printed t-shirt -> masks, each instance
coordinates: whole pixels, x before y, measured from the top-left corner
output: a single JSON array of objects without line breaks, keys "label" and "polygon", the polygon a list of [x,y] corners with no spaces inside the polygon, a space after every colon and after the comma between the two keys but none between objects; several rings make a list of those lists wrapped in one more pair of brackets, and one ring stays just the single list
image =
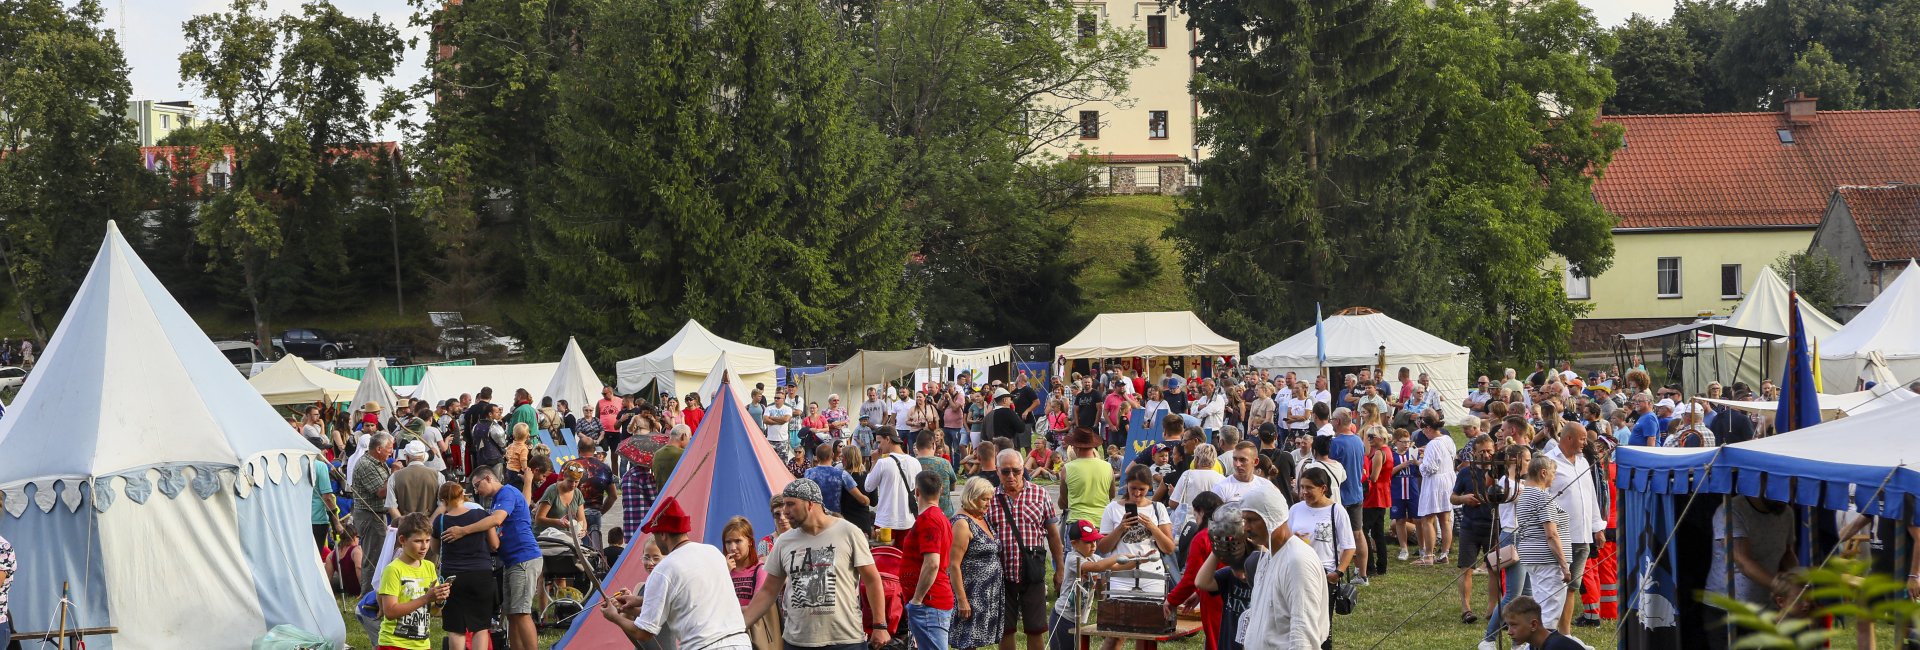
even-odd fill
[{"label": "printed t-shirt", "polygon": [[[382,575],[377,593],[383,596],[393,596],[402,603],[422,597],[438,582],[438,574],[433,562],[422,560],[417,567],[397,560],[388,564]],[[416,650],[430,650],[431,607],[423,606],[397,619],[385,618],[382,623],[377,645]]]},{"label": "printed t-shirt", "polygon": [[866,643],[866,635],[861,614],[859,568],[875,564],[866,538],[859,528],[844,520],[837,519],[816,535],[807,533],[804,528],[796,527],[776,538],[768,563],[768,575],[787,580],[783,599],[783,639],[789,645],[815,647]]}]

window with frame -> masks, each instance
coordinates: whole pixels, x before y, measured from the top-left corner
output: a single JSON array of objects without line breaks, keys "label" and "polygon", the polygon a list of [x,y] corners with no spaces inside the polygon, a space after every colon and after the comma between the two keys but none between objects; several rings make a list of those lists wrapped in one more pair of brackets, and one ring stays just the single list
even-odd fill
[{"label": "window with frame", "polygon": [[1090,12],[1083,12],[1078,15],[1077,20],[1077,28],[1079,33],[1079,37],[1083,44],[1092,42],[1098,37],[1098,17],[1094,14]]},{"label": "window with frame", "polygon": [[1675,257],[1663,257],[1657,259],[1656,270],[1657,297],[1666,298],[1681,297],[1681,258]]},{"label": "window with frame", "polygon": [[1079,112],[1079,130],[1081,139],[1098,139],[1100,130],[1099,111],[1084,110]]},{"label": "window with frame", "polygon": [[1146,17],[1147,21],[1146,35],[1148,48],[1167,48],[1167,23],[1165,15],[1150,15]]},{"label": "window with frame", "polygon": [[1571,267],[1563,268],[1563,285],[1567,299],[1573,300],[1587,300],[1591,298],[1590,278],[1577,275]]},{"label": "window with frame", "polygon": [[1741,264],[1722,264],[1721,269],[1721,294],[1723,299],[1738,299],[1742,296]]},{"label": "window with frame", "polygon": [[1149,111],[1148,127],[1150,139],[1166,139],[1168,136],[1168,111],[1162,110]]}]

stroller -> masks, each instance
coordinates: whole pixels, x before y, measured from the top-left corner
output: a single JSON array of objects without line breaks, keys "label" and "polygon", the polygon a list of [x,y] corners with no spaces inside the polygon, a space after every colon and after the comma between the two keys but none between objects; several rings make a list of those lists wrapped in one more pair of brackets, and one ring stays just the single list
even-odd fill
[{"label": "stroller", "polygon": [[[904,621],[904,605],[907,599],[900,577],[905,558],[904,554],[900,549],[890,546],[876,546],[871,549],[876,569],[880,574],[883,587],[887,624],[896,641],[891,647],[898,647],[902,645],[899,641],[910,638],[905,634]],[[868,602],[865,596],[863,584],[859,600],[863,609],[863,620],[871,620],[871,612],[864,612]]]},{"label": "stroller", "polygon": [[568,627],[581,612],[587,599],[580,587],[596,584],[595,577],[603,570],[600,554],[587,552],[572,535],[558,529],[548,528],[537,535],[537,543],[543,559],[542,584],[547,603],[536,619],[540,626],[553,628]]}]

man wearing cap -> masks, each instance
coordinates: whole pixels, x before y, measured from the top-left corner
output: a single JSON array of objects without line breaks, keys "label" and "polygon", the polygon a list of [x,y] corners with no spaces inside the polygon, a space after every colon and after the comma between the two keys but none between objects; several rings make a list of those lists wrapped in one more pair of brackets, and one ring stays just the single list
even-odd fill
[{"label": "man wearing cap", "polygon": [[870,465],[868,474],[862,487],[876,497],[874,511],[876,527],[897,531],[895,539],[913,526],[915,521],[911,486],[922,465],[917,459],[903,452],[902,438],[897,430],[882,427],[876,434],[877,454]]},{"label": "man wearing cap", "polygon": [[442,535],[442,542],[451,543],[468,535],[484,533],[498,527],[500,542],[497,555],[503,567],[504,594],[501,602],[513,648],[536,648],[538,634],[533,617],[533,602],[543,567],[543,560],[532,530],[531,511],[524,495],[514,486],[504,485],[491,467],[481,466],[473,476],[473,488],[476,495],[491,502],[487,518],[471,524],[448,528]]},{"label": "man wearing cap", "polygon": [[1005,437],[1015,439],[1015,446],[1023,450],[1031,448],[1031,432],[1016,409],[1014,396],[1002,389],[995,392],[994,411],[988,416],[984,436],[989,437]]},{"label": "man wearing cap", "polygon": [[[744,624],[753,625],[778,604],[782,605],[782,638],[788,650],[861,650],[863,645],[883,646],[890,641],[883,584],[866,538],[857,526],[825,512],[819,485],[801,477],[790,482],[781,493],[781,512],[794,526],[773,541],[765,570],[771,578],[761,586],[744,610]],[[858,599],[863,592],[866,599],[864,611],[874,613],[875,619],[868,620]]]},{"label": "man wearing cap", "polygon": [[709,650],[750,649],[752,645],[732,584],[726,559],[717,547],[688,540],[692,522],[671,495],[660,502],[653,519],[644,525],[641,532],[654,535],[654,542],[664,557],[635,591],[647,595],[644,599],[623,590],[602,602],[601,616],[619,627],[634,644],[643,644],[668,631],[682,648]]},{"label": "man wearing cap", "polygon": [[1000,543],[1002,576],[1006,583],[1006,609],[1000,650],[1014,650],[1015,632],[1025,632],[1027,650],[1041,650],[1047,630],[1047,562],[1060,567],[1064,548],[1056,523],[1060,520],[1058,511],[1043,489],[1025,479],[1025,455],[1014,449],[1000,451],[996,459],[1000,488],[985,512],[988,528]]},{"label": "man wearing cap", "polygon": [[1286,498],[1272,488],[1263,487],[1245,495],[1240,513],[1245,533],[1261,551],[1250,554],[1245,562],[1254,581],[1243,645],[1244,650],[1310,650],[1323,647],[1330,635],[1329,594],[1325,571],[1317,555],[1309,545],[1293,534],[1287,522]]},{"label": "man wearing cap", "polygon": [[387,515],[396,522],[405,515],[416,513],[431,514],[438,505],[438,491],[445,478],[424,463],[430,455],[424,444],[417,440],[406,444],[403,457],[407,463],[405,467],[391,473],[388,480],[384,504]]}]

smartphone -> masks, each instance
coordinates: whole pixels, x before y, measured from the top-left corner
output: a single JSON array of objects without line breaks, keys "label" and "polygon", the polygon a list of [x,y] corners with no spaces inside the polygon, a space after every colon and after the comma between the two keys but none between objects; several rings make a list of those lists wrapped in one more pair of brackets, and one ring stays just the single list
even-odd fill
[{"label": "smartphone", "polygon": [[1124,507],[1126,516],[1137,516],[1138,512],[1138,505],[1131,503],[1127,503]]}]

